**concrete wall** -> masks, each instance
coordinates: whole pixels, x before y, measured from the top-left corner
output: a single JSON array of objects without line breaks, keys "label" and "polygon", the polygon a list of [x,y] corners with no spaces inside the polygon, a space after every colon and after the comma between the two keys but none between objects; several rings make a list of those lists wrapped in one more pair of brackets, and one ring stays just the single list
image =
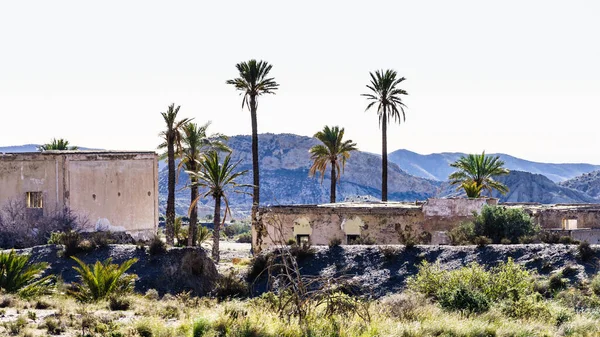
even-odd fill
[{"label": "concrete wall", "polygon": [[24,200],[26,192],[41,191],[44,197],[44,215],[66,207],[88,220],[89,230],[126,231],[135,236],[148,236],[156,232],[158,224],[158,179],[157,156],[154,152],[71,152],[50,151],[41,153],[0,154],[0,206],[11,200]]},{"label": "concrete wall", "polygon": [[558,228],[562,228],[563,219],[577,219],[577,228],[596,228],[600,229],[600,205],[592,205],[582,204],[580,205],[539,205],[535,206],[531,205],[519,206],[512,206],[515,207],[523,207],[525,211],[531,214],[536,222],[544,229]]}]

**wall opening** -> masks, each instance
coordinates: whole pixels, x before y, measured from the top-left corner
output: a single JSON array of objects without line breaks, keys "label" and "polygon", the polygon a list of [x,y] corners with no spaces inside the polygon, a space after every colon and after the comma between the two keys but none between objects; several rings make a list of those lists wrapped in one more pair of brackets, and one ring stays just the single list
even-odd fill
[{"label": "wall opening", "polygon": [[346,236],[347,240],[347,244],[350,245],[356,244],[359,240],[360,239],[360,235],[348,235]]},{"label": "wall opening", "polygon": [[562,221],[562,229],[565,230],[569,230],[576,229],[578,228],[577,219],[575,218],[563,218]]},{"label": "wall opening", "polygon": [[298,234],[300,235],[296,235],[296,241],[298,245],[306,245],[310,243],[310,236],[305,234]]},{"label": "wall opening", "polygon": [[27,208],[43,208],[43,192],[36,191],[38,192],[26,192],[26,204]]}]

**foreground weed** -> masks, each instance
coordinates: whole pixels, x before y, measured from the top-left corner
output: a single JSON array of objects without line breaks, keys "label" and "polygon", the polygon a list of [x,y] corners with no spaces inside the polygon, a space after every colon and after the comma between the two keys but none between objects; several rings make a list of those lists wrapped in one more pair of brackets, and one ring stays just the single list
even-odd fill
[{"label": "foreground weed", "polygon": [[103,262],[98,261],[93,265],[88,265],[75,257],[71,257],[79,264],[79,267],[72,267],[78,272],[81,279],[81,283],[76,284],[70,292],[75,298],[83,302],[96,301],[107,297],[114,293],[119,294],[133,290],[135,275],[123,275],[138,260],[135,258],[126,261],[120,265],[112,263],[111,257]]}]

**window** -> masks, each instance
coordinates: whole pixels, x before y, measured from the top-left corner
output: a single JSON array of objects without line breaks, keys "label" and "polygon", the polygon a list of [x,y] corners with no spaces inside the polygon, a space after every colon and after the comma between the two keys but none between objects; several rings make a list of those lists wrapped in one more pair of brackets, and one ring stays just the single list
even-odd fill
[{"label": "window", "polygon": [[26,195],[26,202],[27,208],[43,208],[43,193],[41,192],[27,192]]},{"label": "window", "polygon": [[310,236],[308,235],[298,235],[297,234],[296,239],[298,245],[309,244],[310,240]]},{"label": "window", "polygon": [[356,244],[360,239],[360,235],[347,235],[347,244],[352,245],[352,244]]}]

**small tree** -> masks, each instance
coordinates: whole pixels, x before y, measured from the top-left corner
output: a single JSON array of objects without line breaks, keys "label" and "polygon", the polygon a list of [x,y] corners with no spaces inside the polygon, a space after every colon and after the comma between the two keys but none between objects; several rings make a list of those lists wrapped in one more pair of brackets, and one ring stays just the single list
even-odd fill
[{"label": "small tree", "polygon": [[[186,172],[197,179],[196,185],[207,189],[202,197],[212,196],[215,201],[213,223],[214,225],[212,255],[214,261],[218,263],[220,257],[219,250],[220,228],[225,222],[227,214],[230,214],[229,202],[226,191],[230,188],[234,193],[244,193],[236,188],[241,187],[252,187],[252,185],[244,185],[237,183],[236,179],[244,175],[248,171],[234,172],[239,162],[231,165],[231,152],[226,156],[221,164],[217,151],[210,151],[199,164],[199,168],[197,172],[187,171]],[[221,223],[221,201],[225,201],[225,212]],[[196,203],[198,199],[192,202]]]},{"label": "small tree", "polygon": [[330,165],[331,173],[330,203],[336,203],[336,181],[339,181],[341,173],[344,169],[347,160],[350,156],[350,151],[357,151],[356,144],[350,140],[344,140],[344,128],[325,126],[323,130],[316,133],[314,137],[320,140],[323,143],[314,146],[309,150],[313,163],[308,174],[313,177],[318,171],[321,175],[321,181],[322,183],[327,166]]}]

